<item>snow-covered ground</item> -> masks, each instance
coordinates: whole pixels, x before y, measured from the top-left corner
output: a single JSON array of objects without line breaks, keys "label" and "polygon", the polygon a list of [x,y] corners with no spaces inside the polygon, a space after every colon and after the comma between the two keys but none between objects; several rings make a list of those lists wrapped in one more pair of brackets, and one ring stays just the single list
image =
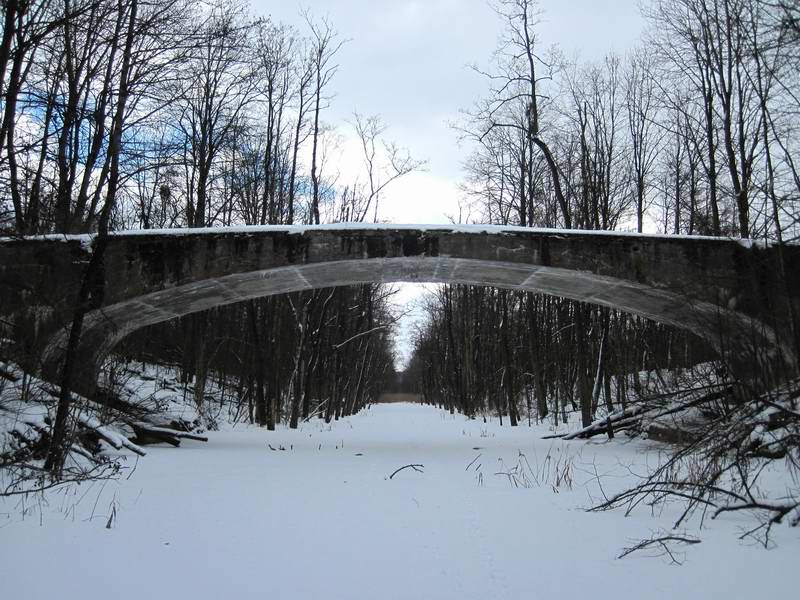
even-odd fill
[{"label": "snow-covered ground", "polygon": [[[782,525],[774,530],[775,547],[769,550],[737,537],[752,520],[736,513],[687,532],[704,542],[676,553],[683,565],[638,553],[621,560],[615,558],[627,545],[671,526],[677,511],[642,509],[626,519],[621,511],[587,514],[583,509],[600,496],[595,473],[603,474],[606,493],[632,482],[630,470],[643,471],[646,463],[658,460],[658,445],[642,440],[571,442],[541,439],[547,428],[504,427],[414,404],[378,405],[354,417],[329,425],[313,421],[294,431],[269,432],[245,426],[209,433],[209,444],[185,440],[180,448],[153,446],[116,481],[86,485],[47,495],[47,503],[22,503],[19,498],[0,500],[0,597],[33,599],[252,598],[293,599],[406,599],[641,598],[654,599],[795,597],[800,541],[797,531]],[[394,470],[411,462],[424,465],[423,473],[406,468],[389,479]]]}]

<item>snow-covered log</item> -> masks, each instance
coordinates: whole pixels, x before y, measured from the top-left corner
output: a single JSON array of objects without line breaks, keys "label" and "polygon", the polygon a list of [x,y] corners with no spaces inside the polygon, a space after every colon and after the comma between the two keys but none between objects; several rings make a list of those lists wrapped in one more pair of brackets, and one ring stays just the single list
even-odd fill
[{"label": "snow-covered log", "polygon": [[136,439],[138,443],[143,444],[164,442],[172,445],[176,447],[180,445],[180,439],[189,439],[197,441],[208,442],[208,437],[164,427],[159,427],[143,421],[129,422],[129,424],[136,434]]},{"label": "snow-covered log", "polygon": [[691,418],[685,418],[689,410],[721,399],[731,392],[731,388],[727,386],[715,386],[710,389],[706,387],[697,390],[681,391],[677,398],[672,394],[666,394],[646,399],[632,406],[615,411],[604,417],[596,420],[588,426],[570,433],[547,437],[559,437],[565,440],[586,439],[607,433],[609,421],[615,431],[637,429],[657,439],[669,442],[693,441],[694,436],[690,426],[684,421],[691,421]]},{"label": "snow-covered log", "polygon": [[587,427],[581,429],[563,436],[563,440],[570,440],[578,438],[588,438],[600,434],[607,433],[609,421],[615,430],[624,430],[640,422],[643,410],[641,405],[636,405],[622,410],[616,411],[601,419],[595,421]]},{"label": "snow-covered log", "polygon": [[82,426],[93,431],[102,439],[118,450],[126,449],[131,451],[140,456],[145,456],[146,452],[139,446],[120,433],[102,425],[96,418],[89,416],[79,416],[78,421]]}]

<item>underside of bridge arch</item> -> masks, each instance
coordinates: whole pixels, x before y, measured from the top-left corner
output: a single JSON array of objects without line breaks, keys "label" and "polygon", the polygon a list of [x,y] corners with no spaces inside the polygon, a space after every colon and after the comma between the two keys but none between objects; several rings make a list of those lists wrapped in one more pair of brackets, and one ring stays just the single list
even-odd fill
[{"label": "underside of bridge arch", "polygon": [[[775,350],[781,355],[780,343],[772,330],[763,323],[738,312],[722,309],[715,304],[688,300],[684,295],[631,281],[577,270],[528,264],[441,256],[412,257],[367,258],[295,265],[234,273],[165,289],[113,304],[87,314],[78,354],[78,364],[84,365],[75,388],[88,394],[93,389],[99,363],[123,337],[141,328],[215,307],[267,296],[323,288],[370,283],[418,282],[488,286],[514,290],[544,293],[612,308],[692,331],[707,340],[722,353],[733,357],[743,371],[776,361]],[[53,375],[57,372],[66,344],[66,330],[53,336],[44,353],[44,372]]]}]

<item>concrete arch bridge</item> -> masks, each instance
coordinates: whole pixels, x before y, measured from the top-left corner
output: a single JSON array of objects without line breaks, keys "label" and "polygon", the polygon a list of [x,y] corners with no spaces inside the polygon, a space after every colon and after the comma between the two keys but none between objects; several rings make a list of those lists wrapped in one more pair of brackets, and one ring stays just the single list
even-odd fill
[{"label": "concrete arch bridge", "polygon": [[[618,309],[692,331],[710,341],[738,371],[754,382],[767,374],[780,380],[797,373],[800,343],[795,325],[800,309],[800,246],[769,246],[722,238],[659,236],[609,232],[550,230],[485,226],[443,226],[342,224],[300,227],[273,226],[214,229],[150,230],[112,233],[104,258],[102,271],[92,287],[91,305],[78,351],[80,368],[75,389],[85,394],[93,393],[99,363],[118,341],[134,330],[210,308],[264,296],[325,287],[374,282],[423,282],[469,284],[545,293]],[[0,316],[18,346],[39,360],[38,368],[46,379],[55,380],[63,357],[75,297],[91,253],[91,236],[40,236],[0,240]]]}]

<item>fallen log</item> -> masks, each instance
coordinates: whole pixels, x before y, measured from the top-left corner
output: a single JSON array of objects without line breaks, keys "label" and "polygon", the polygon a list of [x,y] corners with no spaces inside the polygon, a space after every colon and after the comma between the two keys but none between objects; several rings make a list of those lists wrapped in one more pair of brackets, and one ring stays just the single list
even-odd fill
[{"label": "fallen log", "polygon": [[160,443],[167,443],[176,447],[180,447],[180,439],[188,439],[197,441],[208,442],[208,437],[153,425],[142,421],[137,421],[128,423],[135,433],[137,443],[143,444]]},{"label": "fallen log", "polygon": [[588,426],[576,431],[563,436],[563,440],[572,440],[578,438],[584,439],[608,432],[608,425],[610,421],[615,431],[624,430],[640,422],[642,417],[645,412],[641,406],[637,405],[613,413],[602,419],[597,420]]},{"label": "fallen log", "polygon": [[[651,422],[675,414],[682,412],[690,408],[718,400],[731,391],[729,386],[718,386],[697,398],[688,400],[692,395],[696,390],[690,390],[685,393],[687,400],[671,400],[669,406],[655,404],[648,407],[648,399],[640,404],[616,411],[601,419],[596,420],[588,426],[568,434],[549,436],[545,439],[556,437],[560,437],[565,440],[586,439],[607,433],[609,421],[615,431],[622,431],[640,427],[643,421]],[[687,432],[682,437],[676,433],[679,429],[651,423],[647,430],[654,429],[656,440],[661,433],[674,440],[680,438],[682,442],[693,441],[692,432]],[[649,401],[664,400],[661,395]]]},{"label": "fallen log", "polygon": [[91,417],[79,416],[78,421],[81,426],[92,431],[99,437],[105,441],[117,450],[121,450],[124,448],[131,451],[140,456],[145,456],[146,452],[140,447],[121,434],[111,430],[103,426],[95,419]]},{"label": "fallen log", "polygon": [[135,423],[131,423],[131,426],[136,426],[148,431],[149,432],[157,432],[172,435],[178,438],[187,439],[204,442],[208,442],[208,437],[181,430],[179,430],[157,426],[143,421],[140,421]]},{"label": "fallen log", "polygon": [[147,445],[161,443],[166,443],[176,447],[180,447],[180,440],[175,436],[165,432],[152,430],[148,428],[143,428],[135,424],[131,424],[134,434],[133,440],[140,445]]}]

